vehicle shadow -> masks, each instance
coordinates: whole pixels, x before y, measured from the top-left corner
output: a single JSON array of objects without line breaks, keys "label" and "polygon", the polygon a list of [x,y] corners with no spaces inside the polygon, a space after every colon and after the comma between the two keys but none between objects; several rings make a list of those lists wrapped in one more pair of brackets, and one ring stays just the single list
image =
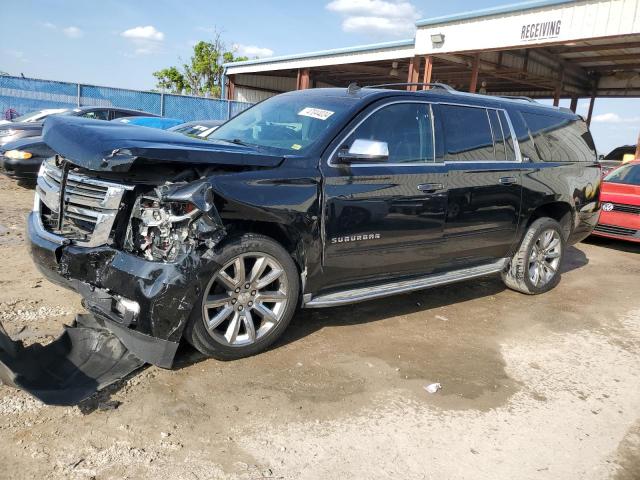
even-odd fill
[{"label": "vehicle shadow", "polygon": [[640,243],[636,243],[627,241],[614,239],[605,237],[591,236],[586,239],[582,241],[588,244],[600,246],[617,250],[622,252],[635,253],[640,253]]},{"label": "vehicle shadow", "polygon": [[583,251],[578,248],[574,246],[569,246],[566,251],[566,255],[560,269],[561,273],[567,273],[574,270],[581,268],[589,264],[589,259]]},{"label": "vehicle shadow", "polygon": [[[317,309],[302,309],[297,312],[284,334],[270,349],[276,349],[297,341],[326,327],[337,326],[345,326],[378,322],[391,317],[402,316],[498,294],[506,289],[498,274],[468,281],[388,297],[346,306]],[[584,252],[574,246],[569,246],[560,273],[567,273],[585,266],[590,262]],[[182,369],[207,358],[188,345],[181,345],[173,369]]]}]

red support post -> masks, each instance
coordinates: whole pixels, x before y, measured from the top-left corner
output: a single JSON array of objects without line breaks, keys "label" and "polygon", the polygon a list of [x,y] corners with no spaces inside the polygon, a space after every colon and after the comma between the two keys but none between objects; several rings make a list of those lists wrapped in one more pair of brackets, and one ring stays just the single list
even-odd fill
[{"label": "red support post", "polygon": [[594,88],[591,95],[590,102],[588,110],[587,119],[586,121],[587,125],[590,125],[593,113],[594,105],[596,97],[597,92],[597,88]]},{"label": "red support post", "polygon": [[302,69],[298,69],[297,78],[297,90],[302,90],[310,88],[310,72],[308,68],[304,68]]},{"label": "red support post", "polygon": [[[428,55],[428,56],[423,57],[425,58],[425,68],[424,70],[422,82],[425,83],[429,83],[431,82],[433,67],[433,57]],[[423,85],[422,89],[425,90],[429,88],[428,86],[424,85]]]},{"label": "red support post", "polygon": [[[419,80],[419,76],[421,60],[421,56],[415,56],[410,59],[408,75],[407,83],[417,83]],[[413,85],[408,85],[406,89],[409,91],[416,91],[418,86]]]},{"label": "red support post", "polygon": [[227,100],[235,100],[235,85],[234,78],[231,74],[227,76],[228,82],[227,88],[226,90],[226,94]]},{"label": "red support post", "polygon": [[472,65],[472,69],[471,76],[469,91],[471,93],[475,93],[477,90],[477,86],[479,70],[480,58],[480,52],[474,54]]},{"label": "red support post", "polygon": [[570,107],[571,111],[575,113],[577,109],[578,101],[578,97],[573,96],[571,99]]}]

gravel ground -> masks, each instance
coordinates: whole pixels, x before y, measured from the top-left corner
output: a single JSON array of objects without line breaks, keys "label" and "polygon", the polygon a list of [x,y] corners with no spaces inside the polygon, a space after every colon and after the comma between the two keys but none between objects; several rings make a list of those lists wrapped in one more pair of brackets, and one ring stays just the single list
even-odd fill
[{"label": "gravel ground", "polygon": [[[640,478],[640,301],[636,292],[640,273],[640,248],[616,242],[594,240],[570,248],[560,286],[544,296],[527,297],[505,289],[497,278],[489,278],[354,306],[298,313],[282,342],[262,355],[236,362],[204,361],[185,347],[178,369],[168,371],[151,366],[75,408],[47,407],[20,391],[0,385],[0,479],[101,479],[353,479],[602,479],[631,480]],[[32,203],[32,192],[0,178],[0,256],[0,318],[9,333],[27,343],[51,341],[81,309],[78,296],[47,283],[32,266],[24,241],[24,218]],[[424,386],[437,382],[443,386],[437,393],[428,393]]]}]

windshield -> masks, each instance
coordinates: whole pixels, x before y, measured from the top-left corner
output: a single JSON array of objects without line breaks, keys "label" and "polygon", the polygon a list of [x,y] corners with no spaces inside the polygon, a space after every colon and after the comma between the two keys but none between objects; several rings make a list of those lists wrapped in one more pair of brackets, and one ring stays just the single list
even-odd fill
[{"label": "windshield", "polygon": [[29,113],[15,118],[11,121],[16,122],[34,122],[39,121],[50,115],[55,114],[59,114],[70,111],[67,109],[48,109]]},{"label": "windshield", "polygon": [[634,185],[640,185],[640,163],[634,163],[632,164],[627,164],[620,167],[610,173],[605,177],[605,181],[613,183],[625,184]]},{"label": "windshield", "polygon": [[299,152],[311,146],[330,127],[340,121],[355,100],[344,97],[343,98],[300,95],[280,95],[264,101],[247,110],[230,120],[208,136],[208,140],[221,140],[241,144],[246,144],[276,149],[288,153]]}]

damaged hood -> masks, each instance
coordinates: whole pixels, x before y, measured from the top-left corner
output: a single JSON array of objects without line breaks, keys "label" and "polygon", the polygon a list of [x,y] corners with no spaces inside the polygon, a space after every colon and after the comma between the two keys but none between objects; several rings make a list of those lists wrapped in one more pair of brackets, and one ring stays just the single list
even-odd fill
[{"label": "damaged hood", "polygon": [[119,123],[87,119],[70,116],[51,116],[45,122],[43,134],[44,142],[60,155],[81,167],[96,171],[128,171],[136,160],[140,158],[160,162],[182,162],[190,164],[277,167],[283,160],[282,155],[272,155],[256,148],[219,141],[215,142],[197,139],[177,133]]}]

